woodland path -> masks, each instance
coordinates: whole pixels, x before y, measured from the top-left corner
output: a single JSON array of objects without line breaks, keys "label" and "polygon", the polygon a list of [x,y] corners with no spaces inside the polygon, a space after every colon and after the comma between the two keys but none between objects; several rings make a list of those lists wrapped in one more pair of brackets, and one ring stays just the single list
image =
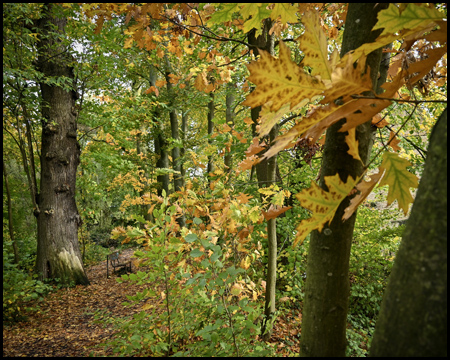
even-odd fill
[{"label": "woodland path", "polygon": [[[129,307],[125,307],[121,304],[127,300],[126,295],[134,295],[138,291],[142,291],[144,287],[126,282],[118,283],[115,276],[106,277],[106,260],[96,265],[88,267],[86,271],[91,284],[87,286],[80,285],[73,288],[59,290],[46,296],[44,300],[40,305],[42,311],[34,313],[30,313],[27,320],[3,327],[3,357],[15,356],[20,357],[52,357],[113,356],[112,351],[96,346],[114,337],[116,331],[111,321],[103,324],[95,321],[94,317],[106,320],[128,317],[141,311],[139,304]],[[294,323],[298,326],[298,321],[291,320],[302,315],[296,310],[286,312],[278,318],[275,325],[271,343],[278,345],[278,355],[286,355],[293,352],[299,354],[298,329],[292,328]],[[128,260],[132,257],[134,250],[129,248],[121,253],[121,257]]]}]

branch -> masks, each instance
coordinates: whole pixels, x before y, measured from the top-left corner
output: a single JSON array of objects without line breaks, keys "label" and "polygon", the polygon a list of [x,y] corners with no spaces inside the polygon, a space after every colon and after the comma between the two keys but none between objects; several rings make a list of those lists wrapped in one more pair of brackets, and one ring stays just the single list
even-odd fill
[{"label": "branch", "polygon": [[377,96],[368,96],[352,95],[351,97],[355,99],[366,99],[383,100],[387,100],[395,102],[400,102],[416,104],[417,105],[421,103],[447,103],[447,100],[406,100],[391,98],[385,98]]}]

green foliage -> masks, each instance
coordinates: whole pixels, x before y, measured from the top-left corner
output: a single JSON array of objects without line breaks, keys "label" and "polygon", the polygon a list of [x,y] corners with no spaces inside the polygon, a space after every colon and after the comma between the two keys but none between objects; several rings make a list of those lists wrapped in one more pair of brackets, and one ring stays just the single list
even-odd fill
[{"label": "green foliage", "polygon": [[19,269],[17,264],[13,264],[13,257],[10,249],[11,243],[4,239],[3,246],[3,321],[17,321],[25,318],[26,312],[40,310],[36,301],[42,301],[45,294],[52,290],[52,286],[44,283],[36,279],[37,275],[30,275]]},{"label": "green foliage", "polygon": [[[205,223],[198,217],[193,217],[190,232],[184,229],[180,232],[175,231],[177,210],[174,205],[169,206],[168,199],[164,198],[160,208],[153,210],[154,224],[151,228],[152,237],[146,240],[144,250],[135,252],[141,267],[147,269],[130,275],[124,275],[117,281],[131,281],[140,284],[149,284],[147,289],[130,297],[126,305],[141,303],[143,311],[119,326],[121,334],[107,344],[117,354],[128,356],[134,354],[160,356],[242,356],[246,354],[254,356],[271,355],[265,345],[253,343],[260,332],[259,318],[262,312],[261,303],[257,301],[257,294],[255,285],[249,278],[243,268],[237,267],[231,262],[227,251],[218,244],[214,231],[201,231]],[[134,231],[130,230],[126,234],[130,236]]]}]

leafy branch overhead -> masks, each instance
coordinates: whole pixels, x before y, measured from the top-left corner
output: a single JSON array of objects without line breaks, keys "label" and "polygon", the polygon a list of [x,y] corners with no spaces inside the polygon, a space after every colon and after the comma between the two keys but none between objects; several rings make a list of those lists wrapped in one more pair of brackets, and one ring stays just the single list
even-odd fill
[{"label": "leafy branch overhead", "polygon": [[[397,6],[391,3],[388,8],[379,12],[378,21],[373,29],[385,29],[374,42],[367,43],[339,59],[335,51],[329,57],[326,37],[320,25],[317,12],[308,12],[301,18],[306,30],[297,40],[304,55],[303,64],[313,69],[310,73],[293,61],[288,46],[280,41],[278,59],[260,49],[260,58],[247,66],[250,73],[248,79],[256,85],[255,90],[249,94],[243,104],[252,107],[263,106],[263,113],[259,120],[259,137],[267,135],[272,127],[287,114],[293,112],[309,103],[315,104],[320,99],[319,105],[298,120],[290,130],[278,136],[270,148],[258,159],[253,155],[242,163],[246,168],[283,150],[294,146],[300,137],[317,141],[326,129],[341,119],[347,119],[340,130],[351,133],[346,138],[350,155],[359,160],[353,129],[371,119],[392,103],[393,99],[397,98],[399,89],[406,84],[411,86],[428,74],[447,51],[447,27],[442,15],[433,6],[410,4]],[[362,193],[356,196],[347,210],[344,219],[348,219],[378,182],[389,187],[388,204],[396,200],[405,213],[413,200],[409,188],[418,186],[417,178],[406,170],[408,163],[396,154],[385,152],[378,176],[374,175],[369,183],[363,182],[355,188]],[[312,210],[312,218],[304,221],[299,225],[296,243],[303,240],[313,228],[321,231],[326,224],[333,219],[335,211],[341,202],[362,178],[362,173],[358,179],[344,182],[335,177],[324,177],[329,190],[325,192],[314,184],[297,196],[304,207]],[[405,39],[397,57],[404,57],[415,42],[421,40],[436,41],[440,43],[439,47],[427,50],[424,59],[415,62],[410,66],[393,63],[394,71],[392,80],[383,85],[384,93],[374,98],[360,96],[369,93],[375,94],[365,63],[368,54],[399,39]]]}]

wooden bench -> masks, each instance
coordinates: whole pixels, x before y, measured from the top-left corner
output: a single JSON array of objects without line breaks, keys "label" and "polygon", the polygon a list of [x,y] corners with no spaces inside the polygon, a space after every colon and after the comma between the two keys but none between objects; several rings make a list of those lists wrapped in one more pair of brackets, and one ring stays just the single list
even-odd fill
[{"label": "wooden bench", "polygon": [[113,269],[113,274],[116,270],[116,268],[125,268],[125,270],[130,272],[132,271],[131,266],[131,261],[125,262],[121,262],[121,261],[119,257],[119,250],[107,255],[107,278],[109,278],[109,264],[111,265]]}]

